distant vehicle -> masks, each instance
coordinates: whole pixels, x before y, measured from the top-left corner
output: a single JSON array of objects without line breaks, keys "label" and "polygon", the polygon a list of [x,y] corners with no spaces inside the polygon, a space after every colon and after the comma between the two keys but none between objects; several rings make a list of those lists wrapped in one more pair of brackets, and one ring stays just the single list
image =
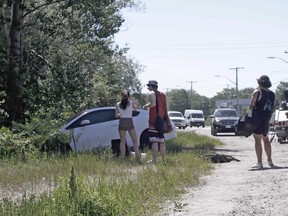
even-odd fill
[{"label": "distant vehicle", "polygon": [[178,127],[179,129],[183,128],[184,129],[187,127],[185,119],[182,113],[177,111],[168,111],[168,113],[170,120],[174,123],[175,127]]},{"label": "distant vehicle", "polygon": [[270,121],[270,130],[274,131],[275,132],[278,139],[278,141],[280,144],[288,142],[288,108],[286,103],[286,106],[281,107],[281,108],[276,110],[273,114]]},{"label": "distant vehicle", "polygon": [[216,136],[218,132],[219,133],[235,133],[236,131],[239,118],[237,115],[237,111],[235,109],[229,108],[218,108],[220,109],[215,109],[214,114],[210,116],[211,118],[211,135]]},{"label": "distant vehicle", "polygon": [[[98,108],[90,109],[83,112],[75,116],[71,119],[64,125],[60,129],[61,132],[70,132],[70,140],[69,145],[71,150],[79,152],[88,151],[92,151],[98,148],[103,148],[112,147],[112,143],[116,142],[120,143],[120,139],[118,129],[119,119],[115,118],[115,107],[100,107]],[[149,112],[146,110],[138,109],[137,111],[133,111],[133,120],[136,131],[138,141],[140,145],[140,149],[144,149],[145,147],[149,147],[148,126]],[[174,125],[172,121],[173,132],[164,135],[166,140],[168,140],[176,137],[176,131]],[[127,136],[127,143],[128,147],[134,147],[130,136]]]},{"label": "distant vehicle", "polygon": [[191,126],[189,127],[195,126],[199,127],[200,126],[205,127],[205,120],[204,115],[202,110],[200,110],[188,109],[184,111],[184,116],[186,123],[186,125]]}]

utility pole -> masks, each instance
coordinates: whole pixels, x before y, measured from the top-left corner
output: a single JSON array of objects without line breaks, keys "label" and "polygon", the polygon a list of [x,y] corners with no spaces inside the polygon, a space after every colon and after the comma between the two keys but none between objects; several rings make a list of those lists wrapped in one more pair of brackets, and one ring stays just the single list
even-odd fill
[{"label": "utility pole", "polygon": [[238,93],[239,95],[238,90],[238,70],[240,69],[244,69],[244,67],[236,67],[234,68],[230,68],[230,70],[236,70],[236,84],[235,82],[236,86],[236,100],[237,112],[239,116],[240,116],[239,110],[240,112],[239,107],[239,97]]},{"label": "utility pole", "polygon": [[186,82],[191,84],[190,100],[190,105],[192,110],[192,100],[193,96],[192,98],[193,90],[193,83],[197,83],[197,81],[188,81]]}]

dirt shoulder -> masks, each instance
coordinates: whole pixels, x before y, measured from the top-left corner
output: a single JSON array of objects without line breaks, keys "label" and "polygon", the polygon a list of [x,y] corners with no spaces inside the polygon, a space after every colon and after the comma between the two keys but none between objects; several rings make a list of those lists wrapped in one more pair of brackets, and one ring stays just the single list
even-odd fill
[{"label": "dirt shoulder", "polygon": [[[272,146],[272,159],[277,167],[271,169],[268,165],[265,153],[263,151],[263,161],[264,169],[260,170],[251,170],[250,168],[256,161],[256,157],[254,149],[254,142],[252,137],[247,138],[243,138],[232,136],[218,136],[217,138],[224,142],[225,146],[218,148],[217,153],[230,155],[242,161],[239,162],[234,161],[227,163],[215,164],[215,169],[210,176],[205,176],[202,180],[202,185],[197,188],[187,189],[187,193],[181,197],[176,202],[169,202],[158,215],[162,216],[166,215],[181,216],[185,215],[206,216],[210,215],[217,216],[255,215],[288,216],[288,207],[287,209],[288,200],[288,144],[283,144],[273,141]],[[196,132],[199,133],[209,135],[210,131],[206,128]]]}]

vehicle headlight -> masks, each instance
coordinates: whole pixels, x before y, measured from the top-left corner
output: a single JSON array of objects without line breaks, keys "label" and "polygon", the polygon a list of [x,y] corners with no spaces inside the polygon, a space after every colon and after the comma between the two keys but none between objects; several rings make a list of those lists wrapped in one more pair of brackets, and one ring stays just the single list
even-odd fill
[{"label": "vehicle headlight", "polygon": [[215,119],[216,124],[217,123],[220,123],[222,121],[219,119]]}]

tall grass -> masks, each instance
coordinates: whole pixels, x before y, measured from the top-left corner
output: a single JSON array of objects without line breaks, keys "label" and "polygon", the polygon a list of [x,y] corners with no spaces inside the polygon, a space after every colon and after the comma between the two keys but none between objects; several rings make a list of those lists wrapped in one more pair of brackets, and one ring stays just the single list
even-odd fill
[{"label": "tall grass", "polygon": [[[181,133],[177,138],[167,142],[167,163],[147,164],[139,165],[133,157],[129,157],[124,160],[111,156],[110,150],[105,151],[98,155],[92,154],[71,155],[66,157],[53,156],[45,157],[40,160],[29,160],[24,164],[16,164],[11,161],[3,161],[1,164],[1,172],[0,181],[1,189],[6,189],[5,194],[2,193],[2,201],[0,205],[0,215],[52,215],[118,215],[152,215],[160,210],[162,204],[169,199],[175,199],[184,192],[186,187],[198,186],[200,177],[208,174],[213,167],[208,161],[202,159],[201,155],[208,153],[217,145],[222,145],[219,141],[192,133]],[[6,196],[12,190],[18,190],[23,194],[16,199]],[[44,186],[33,193],[29,193],[30,188],[36,188],[39,184]],[[148,150],[146,160],[151,159],[151,154]]]}]

